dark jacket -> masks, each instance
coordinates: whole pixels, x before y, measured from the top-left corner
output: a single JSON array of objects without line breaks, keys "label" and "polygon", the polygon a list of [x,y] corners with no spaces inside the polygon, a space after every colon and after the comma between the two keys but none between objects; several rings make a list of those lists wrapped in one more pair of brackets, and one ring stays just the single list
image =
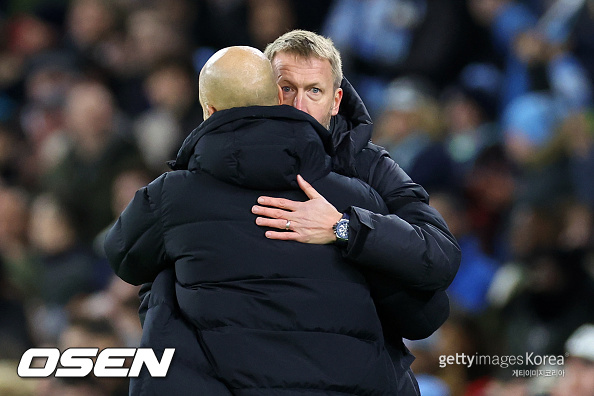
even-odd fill
[{"label": "dark jacket", "polygon": [[[329,132],[307,114],[287,106],[239,108],[217,112],[190,135],[179,152],[173,171],[163,175],[138,192],[106,238],[106,252],[115,271],[125,281],[136,284],[152,281],[166,267],[174,265],[177,281],[175,293],[181,312],[195,330],[197,341],[206,363],[200,370],[211,379],[216,379],[235,395],[287,395],[309,393],[375,395],[396,395],[398,385],[395,370],[384,344],[382,329],[365,279],[357,269],[345,263],[338,248],[332,245],[314,245],[266,239],[249,210],[260,195],[272,195],[303,201],[308,198],[298,189],[295,176],[299,173],[338,209],[344,211],[353,205],[377,213],[387,213],[387,208],[376,192],[360,180],[331,173],[331,159],[324,149],[332,150]],[[145,333],[156,329],[145,323]],[[177,351],[185,357],[186,351]]]},{"label": "dark jacket", "polygon": [[[445,290],[453,280],[459,266],[461,255],[459,246],[439,213],[429,205],[429,196],[421,186],[413,182],[383,148],[371,143],[373,123],[360,97],[348,81],[344,78],[341,86],[343,93],[339,114],[333,118],[331,129],[335,153],[333,157],[333,170],[341,174],[357,178],[367,183],[378,192],[388,207],[389,216],[360,208],[352,208],[350,226],[351,237],[343,255],[367,276],[383,326],[385,337],[395,345],[401,344],[400,338],[419,339],[427,337],[445,322],[449,314],[449,301]],[[410,363],[410,358],[402,357]]]},{"label": "dark jacket", "polygon": [[411,180],[384,148],[371,143],[372,121],[361,99],[347,80],[343,79],[342,88],[344,92],[339,114],[334,118],[331,127],[333,143],[337,150],[333,158],[333,170],[343,175],[357,178],[365,182],[378,192],[388,207],[390,215],[376,214],[362,208],[354,208],[350,226],[352,236],[349,241],[346,257],[356,262],[360,267],[390,274],[412,289],[429,291],[444,290],[449,286],[458,270],[461,255],[458,244],[439,213],[429,205],[429,196],[423,188]]}]

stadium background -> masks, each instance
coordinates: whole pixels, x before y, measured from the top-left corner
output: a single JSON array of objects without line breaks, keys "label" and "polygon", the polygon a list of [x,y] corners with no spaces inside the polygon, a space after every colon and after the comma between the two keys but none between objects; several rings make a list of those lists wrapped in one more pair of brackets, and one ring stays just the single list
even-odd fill
[{"label": "stadium background", "polygon": [[[430,339],[407,343],[417,357],[414,367],[424,395],[593,395],[594,328],[580,326],[594,323],[594,252],[593,248],[594,172],[594,1],[505,0],[146,0],[0,0],[0,339],[0,395],[126,395],[125,380],[23,380],[16,377],[16,366],[24,350],[33,346],[136,346],[141,332],[137,317],[137,289],[114,278],[102,252],[102,235],[138,189],[166,169],[165,161],[172,158],[186,135],[200,123],[202,114],[197,97],[197,71],[215,50],[232,45],[249,45],[260,48],[291,28],[309,29],[331,37],[343,55],[345,74],[364,99],[375,122],[374,142],[386,147],[402,167],[431,193],[431,204],[440,210],[462,246],[463,258],[459,274],[449,290],[453,315]],[[439,357],[460,354],[494,356],[527,354],[565,356],[564,376],[545,371],[520,376],[511,366],[450,364],[439,368]]]}]

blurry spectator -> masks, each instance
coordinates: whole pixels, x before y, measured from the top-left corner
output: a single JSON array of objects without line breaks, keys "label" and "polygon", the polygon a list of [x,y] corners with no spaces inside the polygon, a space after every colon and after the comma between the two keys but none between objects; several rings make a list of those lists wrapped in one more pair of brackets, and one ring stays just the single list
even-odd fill
[{"label": "blurry spectator", "polygon": [[432,97],[432,89],[428,86],[426,81],[413,77],[403,77],[394,80],[389,86],[384,97],[384,108],[378,119],[374,134],[374,141],[387,149],[392,157],[405,171],[409,172],[418,154],[431,143],[432,133],[436,133],[436,126],[435,101]]},{"label": "blurry spectator", "polygon": [[523,167],[538,161],[537,155],[554,140],[560,120],[559,121],[560,110],[553,100],[551,96],[543,93],[531,93],[517,98],[507,106],[502,117],[502,125],[506,146],[509,153],[515,162]]},{"label": "blurry spectator", "polygon": [[114,180],[112,186],[112,200],[111,207],[114,221],[117,219],[132,199],[137,191],[142,187],[146,186],[152,179],[151,174],[145,169],[141,167],[131,168],[121,171]]},{"label": "blurry spectator", "polygon": [[576,202],[569,202],[563,209],[564,214],[562,227],[560,234],[558,243],[561,248],[568,250],[591,250],[594,246],[594,208],[578,201]]},{"label": "blurry spectator", "polygon": [[66,325],[67,317],[66,306],[74,299],[90,293],[103,287],[105,275],[101,276],[100,260],[87,245],[81,244],[66,207],[50,194],[42,194],[36,198],[32,205],[31,215],[35,220],[31,225],[29,232],[32,248],[34,248],[39,260],[38,276],[39,280],[37,287],[41,298],[40,303],[35,312],[36,327],[38,340],[46,342],[54,342]]},{"label": "blurry spectator", "polygon": [[471,0],[469,3],[470,9],[475,18],[490,28],[494,45],[504,60],[503,105],[505,106],[520,96],[535,91],[549,91],[555,99],[568,108],[580,108],[592,102],[592,83],[588,80],[587,73],[579,61],[568,49],[566,43],[567,37],[558,29],[554,29],[550,26],[557,21],[541,20],[522,2],[509,0]]},{"label": "blurry spectator", "polygon": [[392,157],[407,173],[414,180],[430,192],[435,189],[452,188],[455,184],[452,161],[449,157],[442,140],[443,127],[439,115],[439,105],[434,95],[434,87],[422,78],[408,76],[395,79],[389,86],[386,91],[383,111],[378,118],[377,125],[374,132],[374,142],[386,148]]},{"label": "blurry spectator", "polygon": [[142,163],[134,142],[125,132],[120,129],[118,113],[111,94],[105,86],[95,82],[87,81],[76,84],[70,91],[67,98],[65,111],[66,123],[69,146],[65,155],[57,165],[48,172],[44,180],[44,187],[53,192],[65,203],[73,213],[76,232],[84,242],[90,243],[97,234],[112,221],[110,186],[120,170]]},{"label": "blurry spectator", "polygon": [[373,116],[380,105],[383,88],[392,79],[411,73],[418,74],[439,87],[456,73],[456,57],[463,47],[461,43],[463,32],[462,14],[458,8],[458,2],[450,0],[422,0],[418,1],[398,0],[384,0],[369,2],[354,0],[336,0],[330,10],[323,33],[331,38],[341,53],[345,74],[358,90]]},{"label": "blurry spectator", "polygon": [[594,394],[594,325],[590,323],[581,326],[570,336],[565,345],[568,356],[565,362],[564,369],[565,373],[562,377],[557,377],[557,381],[551,393],[551,396],[590,396]]},{"label": "blurry spectator", "polygon": [[158,62],[168,57],[184,55],[188,49],[188,43],[179,27],[175,26],[160,13],[156,10],[151,8],[140,8],[129,15],[126,22],[127,34],[130,46],[128,49],[129,61],[128,66],[135,72],[145,73],[152,69]]},{"label": "blurry spectator", "polygon": [[[571,294],[564,287],[570,288],[571,292],[583,293],[592,293],[592,277],[587,269],[589,244],[592,237],[592,213],[580,204],[571,203],[562,205],[556,205],[553,211],[550,206],[534,207],[518,205],[511,214],[508,229],[509,250],[508,261],[497,273],[488,294],[491,304],[499,308],[507,304],[519,294],[526,293],[532,279],[531,274],[540,268],[525,264],[541,257],[552,256],[550,262],[558,263],[562,259],[563,272],[562,276],[557,275],[557,265],[547,266],[558,278],[560,292],[564,298]],[[564,301],[558,301],[562,306]]]},{"label": "blurry spectator", "polygon": [[202,47],[208,47],[213,49],[212,53],[221,48],[236,45],[249,45],[249,37],[247,25],[248,3],[246,0],[205,0],[200,3],[198,10],[198,21],[195,27],[196,30],[194,34],[197,38],[197,46]]},{"label": "blurry spectator", "polygon": [[40,177],[44,170],[56,165],[57,160],[64,154],[64,107],[67,94],[79,77],[79,72],[76,58],[64,52],[54,51],[56,52],[47,52],[37,55],[31,59],[24,82],[24,102],[19,115],[20,126],[28,144],[28,150],[21,160],[22,165],[23,181],[31,188],[36,188]]},{"label": "blurry spectator", "polygon": [[562,217],[560,211],[552,211],[550,207],[544,206],[517,205],[514,209],[508,226],[509,232],[509,240],[511,255],[511,260],[516,260],[521,261],[525,260],[537,251],[541,251],[557,245],[558,240],[562,225]]},{"label": "blurry spectator", "polygon": [[[194,46],[196,38],[192,36],[194,26],[197,20],[199,3],[191,0],[151,0],[150,5],[156,12],[162,16],[165,21],[178,29],[190,42],[192,46]],[[116,0],[122,8],[122,3],[126,2],[133,3],[139,1],[133,0]]]},{"label": "blurry spectator", "polygon": [[431,206],[435,207],[442,215],[452,233],[456,238],[463,252],[459,270],[454,280],[447,291],[451,301],[453,310],[459,310],[472,315],[477,315],[481,313],[487,308],[488,304],[486,297],[494,275],[500,264],[483,252],[478,238],[470,232],[467,219],[466,209],[460,199],[452,194],[442,193],[432,194]]},{"label": "blurry spectator", "polygon": [[[70,316],[75,318],[96,320],[101,319],[109,320],[123,342],[127,346],[134,347],[139,345],[142,330],[139,319],[138,312],[140,301],[138,295],[139,289],[123,281],[115,275],[105,260],[101,260],[100,269],[107,269],[109,275],[101,271],[102,276],[108,275],[107,287],[83,298],[70,302],[68,309]],[[152,180],[151,173],[143,168],[123,169],[115,178],[111,186],[112,194],[112,199],[111,203],[113,219],[115,221],[134,196],[137,190],[146,185]],[[93,247],[95,254],[104,259],[105,253],[103,245],[106,233],[111,228],[111,224],[101,231],[94,240]]]},{"label": "blurry spectator", "polygon": [[516,378],[518,377],[510,378],[509,375],[495,378],[487,383],[485,387],[484,394],[490,396],[531,396],[529,382],[530,378]]},{"label": "blurry spectator", "polygon": [[125,55],[121,64],[122,68],[118,72],[112,85],[116,96],[118,106],[129,115],[135,117],[150,106],[148,99],[143,88],[144,80],[152,69],[160,62],[168,58],[188,57],[190,53],[190,45],[189,38],[183,35],[183,26],[174,25],[174,20],[148,5],[135,8],[126,16],[125,29],[126,34],[124,46]]},{"label": "blurry spectator", "polygon": [[496,145],[483,150],[476,159],[472,168],[466,179],[463,190],[468,211],[470,230],[479,237],[482,251],[501,262],[509,258],[509,252],[507,235],[508,229],[508,219],[514,203],[516,184],[514,167],[501,146]]},{"label": "blurry spectator", "polygon": [[0,111],[1,119],[4,123],[11,118],[14,108],[19,105],[18,101],[22,93],[22,87],[20,86],[24,64],[24,59],[17,53],[10,50],[6,41],[6,24],[3,19],[0,19],[0,33],[2,38],[0,40]]},{"label": "blurry spectator", "polygon": [[533,251],[524,261],[526,273],[523,290],[507,304],[502,314],[507,344],[506,353],[516,355],[531,352],[540,355],[562,355],[564,351],[564,342],[579,326],[594,319],[594,283],[592,278],[585,273],[583,266],[584,255],[579,252],[569,252],[556,249],[553,244],[547,247]]},{"label": "blurry spectator", "polygon": [[40,263],[41,281],[38,286],[44,304],[64,307],[71,299],[81,294],[88,294],[105,286],[106,282],[100,275],[99,259],[88,246],[82,244],[73,225],[73,222],[66,206],[55,197],[46,193],[36,197],[31,208],[31,215],[35,220],[31,225],[29,233],[32,246],[39,257]]},{"label": "blurry spectator", "polygon": [[267,45],[275,40],[283,34],[295,28],[295,16],[290,0],[248,0],[249,10],[248,29],[251,46],[259,49],[263,51]]},{"label": "blurry spectator", "polygon": [[594,2],[591,0],[586,0],[585,5],[577,17],[575,23],[570,39],[574,53],[580,60],[586,69],[589,75],[590,81],[594,81]]},{"label": "blurry spectator", "polygon": [[490,30],[493,45],[504,64],[504,77],[502,89],[502,103],[505,104],[520,94],[528,91],[527,70],[515,56],[513,48],[516,39],[520,33],[527,31],[536,25],[536,17],[527,6],[512,0],[468,0],[469,11],[476,21]]},{"label": "blurry spectator", "polygon": [[[46,138],[48,134],[63,126],[60,122],[62,117],[61,110],[69,90],[77,80],[79,73],[78,63],[75,57],[63,51],[53,51],[36,55],[29,62],[24,83],[25,103],[27,104],[21,121],[23,129],[30,140],[36,144]],[[47,115],[37,123],[45,122],[51,125],[36,127],[35,120],[28,121],[28,112],[45,111]],[[28,111],[28,107],[33,108]]]},{"label": "blurry spectator", "polygon": [[497,124],[500,74],[495,66],[486,64],[470,64],[462,70],[458,82],[444,90],[442,97],[444,118],[447,130],[447,134],[444,142],[449,156],[454,163],[456,178],[460,180],[456,185],[461,186],[481,152],[488,147],[501,143],[501,138]]},{"label": "blurry spectator", "polygon": [[123,281],[114,274],[111,278],[108,287],[104,290],[91,294],[84,298],[73,301],[69,305],[68,310],[71,320],[108,320],[118,336],[127,347],[139,347],[142,333],[138,312],[139,306],[139,291],[140,287],[133,286]]},{"label": "blurry spectator", "polygon": [[101,231],[95,238],[93,242],[93,246],[95,253],[102,257],[106,257],[103,245],[106,234],[134,196],[137,190],[147,185],[153,178],[151,173],[143,167],[136,167],[138,168],[122,169],[115,177],[111,186],[111,200],[112,222]]},{"label": "blurry spectator", "polygon": [[20,101],[22,93],[21,84],[30,60],[37,55],[54,49],[58,46],[61,34],[61,7],[55,2],[53,6],[49,4],[33,4],[28,8],[12,15],[0,24],[2,36],[0,43],[0,89],[9,91],[10,96],[4,96],[4,105],[12,105],[10,99]]},{"label": "blurry spectator", "polygon": [[565,142],[567,152],[569,156],[569,164],[572,184],[576,199],[594,210],[594,109],[588,110],[569,115],[563,122],[561,129]]},{"label": "blurry spectator", "polygon": [[61,334],[56,346],[62,351],[71,348],[79,348],[93,346],[102,350],[106,348],[122,347],[123,345],[111,323],[106,319],[75,318],[70,322],[65,330]]},{"label": "blurry spectator", "polygon": [[111,394],[97,386],[96,382],[91,377],[73,378],[57,378],[51,377],[47,382],[44,388],[39,388],[36,396],[112,396]]},{"label": "blurry spectator", "polygon": [[30,220],[29,195],[19,187],[6,187],[0,186],[0,256],[3,260],[6,278],[16,289],[17,296],[30,297],[37,295],[38,277],[38,270],[31,251],[27,233]]},{"label": "blurry spectator", "polygon": [[92,51],[93,47],[106,38],[114,29],[116,22],[116,10],[114,6],[114,2],[109,1],[87,0],[74,0],[69,3],[66,20],[67,23],[65,35],[70,43],[72,45],[83,54],[87,51]]},{"label": "blurry spectator", "polygon": [[49,19],[45,18],[42,13],[24,13],[11,19],[8,24],[7,29],[7,39],[8,47],[12,53],[18,56],[21,60],[25,61],[31,56],[56,46],[61,33],[55,24]]},{"label": "blurry spectator", "polygon": [[202,109],[198,100],[197,76],[191,64],[182,59],[167,59],[157,64],[147,77],[144,84],[151,108],[140,115],[134,124],[134,133],[144,160],[152,171],[160,173],[168,169],[166,161],[173,159],[186,136],[202,122]]},{"label": "blurry spectator", "polygon": [[[535,29],[520,33],[516,39],[514,50],[514,55],[527,72],[526,92],[518,91],[516,97],[530,91],[548,91],[559,104],[568,110],[579,110],[592,103],[592,83],[588,79],[587,73],[576,57],[568,51],[564,42],[557,42],[555,38],[547,37],[544,33]],[[510,101],[516,98],[510,97]]]},{"label": "blurry spectator", "polygon": [[[100,351],[106,348],[117,348],[125,346],[112,325],[107,319],[99,319],[95,320],[87,319],[74,319],[61,335],[57,346],[62,351],[69,348],[83,348],[94,347],[99,348]],[[79,392],[92,388],[97,396],[124,396],[128,395],[128,378],[102,378],[90,375],[80,381],[68,379],[64,380],[58,379],[52,379],[50,388],[51,390],[50,396],[56,396],[69,393],[59,393],[63,389],[72,392],[72,396],[84,394]]]},{"label": "blurry spectator", "polygon": [[562,137],[559,131],[563,114],[551,96],[543,93],[531,93],[519,97],[512,101],[506,108],[502,118],[502,127],[506,151],[519,167],[519,178],[517,196],[517,200],[531,204],[538,204],[563,199],[572,193],[572,189],[567,161],[563,153]]},{"label": "blurry spectator", "polygon": [[0,185],[5,184],[14,185],[22,182],[21,174],[22,158],[24,150],[24,142],[21,136],[11,127],[0,122]]},{"label": "blurry spectator", "polygon": [[195,43],[194,66],[196,70],[200,70],[205,63],[218,49],[235,45],[248,45],[264,50],[267,44],[273,41],[281,35],[296,27],[298,17],[307,19],[307,24],[321,24],[326,14],[315,14],[318,9],[327,10],[329,6],[328,2],[292,0],[205,0],[199,4],[197,11],[197,21],[194,31]]},{"label": "blurry spectator", "polygon": [[0,393],[4,396],[43,396],[37,392],[37,385],[40,380],[32,379],[24,380],[17,375],[18,360],[0,360]]},{"label": "blurry spectator", "polygon": [[122,70],[124,53],[122,44],[123,38],[118,22],[117,9],[113,1],[107,0],[74,0],[69,3],[66,17],[65,38],[63,46],[74,53],[81,64],[81,68],[87,73],[108,72],[114,70]]},{"label": "blurry spectator", "polygon": [[[458,313],[452,315],[438,331],[434,349],[435,356],[464,354],[468,356],[493,354],[496,340],[487,339],[485,331],[476,319],[463,314]],[[473,365],[469,367],[463,364],[448,364],[443,367],[438,367],[435,371],[435,375],[446,383],[452,395],[464,395],[478,389],[483,389],[492,378],[491,367],[484,365]]]},{"label": "blurry spectator", "polygon": [[23,300],[13,293],[13,288],[4,273],[5,269],[3,263],[0,258],[0,314],[3,319],[0,323],[0,360],[19,360],[23,353],[29,348],[34,346]]}]

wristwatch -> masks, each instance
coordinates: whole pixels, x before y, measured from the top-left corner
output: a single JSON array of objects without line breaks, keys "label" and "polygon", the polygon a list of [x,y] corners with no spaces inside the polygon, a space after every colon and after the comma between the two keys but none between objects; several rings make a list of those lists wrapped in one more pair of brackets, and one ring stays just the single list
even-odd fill
[{"label": "wristwatch", "polygon": [[333,226],[333,230],[335,235],[337,239],[335,243],[340,246],[344,246],[348,243],[349,235],[349,215],[346,213],[344,213],[341,219]]}]

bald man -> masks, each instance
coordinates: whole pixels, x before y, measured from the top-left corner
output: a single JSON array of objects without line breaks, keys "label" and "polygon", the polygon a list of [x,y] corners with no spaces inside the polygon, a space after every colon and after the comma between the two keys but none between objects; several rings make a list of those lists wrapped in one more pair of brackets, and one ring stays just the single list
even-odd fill
[{"label": "bald man", "polygon": [[270,106],[279,105],[282,100],[282,92],[276,81],[270,62],[261,52],[254,48],[243,46],[224,48],[214,54],[206,63],[200,72],[199,81],[199,99],[203,109],[203,115],[204,121],[216,111],[238,107],[257,106]]},{"label": "bald man", "polygon": [[[354,267],[344,262],[340,249],[334,244],[307,244],[267,239],[250,210],[260,196],[271,195],[294,201],[325,200],[341,211],[353,205],[378,213],[387,213],[387,208],[376,192],[361,181],[341,176],[331,171],[331,133],[309,115],[290,106],[279,106],[279,92],[269,63],[259,51],[249,47],[232,47],[216,52],[200,72],[200,95],[205,121],[188,136],[171,166],[173,171],[164,174],[139,191],[107,235],[105,249],[115,273],[130,284],[153,282],[151,292],[142,302],[146,315],[141,346],[153,348],[160,355],[165,348],[176,348],[167,377],[153,379],[146,370],[131,380],[131,395],[261,395],[352,394],[395,395],[398,387],[395,371],[384,342],[381,325],[365,278]],[[291,232],[293,224],[286,220],[285,230]]]}]

